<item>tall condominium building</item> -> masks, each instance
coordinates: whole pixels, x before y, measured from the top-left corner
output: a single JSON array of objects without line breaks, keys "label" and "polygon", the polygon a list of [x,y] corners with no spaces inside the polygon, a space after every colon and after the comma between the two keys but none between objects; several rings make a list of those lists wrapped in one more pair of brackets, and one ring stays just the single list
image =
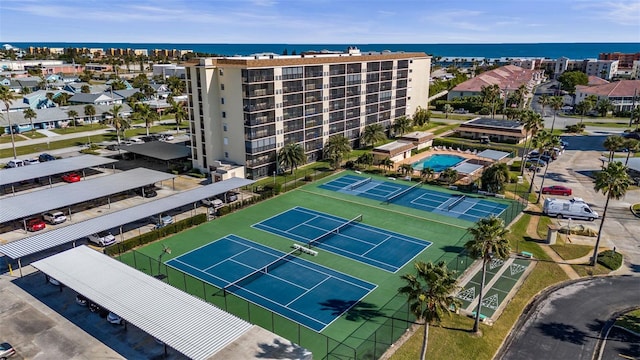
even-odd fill
[{"label": "tall condominium building", "polygon": [[247,177],[255,179],[271,175],[276,171],[276,152],[288,143],[300,143],[303,147],[309,163],[321,158],[324,144],[331,135],[343,135],[357,146],[364,126],[377,123],[387,126],[400,116],[412,116],[418,106],[427,105],[431,58],[424,53],[363,53],[352,47],[345,53],[306,53],[299,55],[258,54],[247,57],[201,58],[197,64],[190,64],[186,69],[193,166],[206,171],[213,170],[218,161],[231,162],[245,166]]}]

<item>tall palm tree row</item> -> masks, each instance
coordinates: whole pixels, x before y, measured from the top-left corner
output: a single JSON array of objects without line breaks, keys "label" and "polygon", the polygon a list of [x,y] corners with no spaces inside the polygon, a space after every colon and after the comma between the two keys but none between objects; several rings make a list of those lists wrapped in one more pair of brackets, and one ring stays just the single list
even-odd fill
[{"label": "tall palm tree row", "polygon": [[307,159],[304,150],[303,146],[299,143],[289,143],[280,149],[277,154],[278,158],[278,164],[281,169],[290,169],[292,175],[294,171],[300,165],[305,163]]},{"label": "tall palm tree row", "polygon": [[483,294],[486,278],[486,269],[488,264],[494,259],[504,260],[508,258],[511,250],[508,240],[505,238],[509,231],[505,227],[503,220],[493,215],[489,217],[480,219],[475,226],[468,229],[473,238],[465,244],[465,248],[471,257],[478,258],[482,261],[482,275],[478,297],[478,301],[473,329],[474,334],[479,332],[479,323],[483,298]]},{"label": "tall palm tree row", "polygon": [[384,128],[381,124],[377,123],[368,125],[364,128],[362,138],[365,146],[369,144],[373,146],[377,143],[382,141],[386,139]]},{"label": "tall palm tree row", "polygon": [[10,119],[10,115],[9,113],[10,107],[13,101],[18,98],[16,94],[7,86],[3,85],[0,85],[0,100],[5,106],[6,114],[6,118],[9,128],[11,139],[13,151],[14,159],[17,159],[17,154],[16,150],[14,132],[14,128],[12,123]]},{"label": "tall palm tree row", "polygon": [[626,166],[621,163],[622,162],[610,162],[605,169],[596,174],[594,188],[596,192],[601,192],[606,196],[606,200],[602,216],[594,249],[593,256],[591,260],[591,265],[595,266],[599,249],[599,245],[601,240],[603,225],[604,224],[610,200],[613,199],[619,200],[625,195],[631,183],[631,179],[627,172]]},{"label": "tall palm tree row", "polygon": [[334,135],[329,137],[323,151],[324,153],[324,157],[330,161],[332,167],[336,169],[341,165],[342,160],[352,149],[348,139],[342,135]]},{"label": "tall palm tree row", "polygon": [[426,263],[419,261],[414,264],[416,274],[410,273],[402,275],[401,278],[406,284],[398,289],[399,293],[407,296],[410,311],[418,320],[424,323],[424,333],[420,360],[425,360],[428,341],[429,327],[432,324],[439,324],[442,320],[444,313],[450,316],[452,311],[456,311],[460,305],[460,301],[455,297],[455,293],[458,289],[457,280],[457,274],[453,271],[448,270],[444,262],[439,262],[436,266],[432,263]]}]

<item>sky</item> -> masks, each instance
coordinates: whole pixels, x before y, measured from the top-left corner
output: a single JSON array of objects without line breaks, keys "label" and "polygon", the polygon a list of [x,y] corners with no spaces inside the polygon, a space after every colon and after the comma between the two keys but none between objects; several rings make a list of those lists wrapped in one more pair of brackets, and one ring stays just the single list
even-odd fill
[{"label": "sky", "polygon": [[447,43],[515,43],[602,42],[640,42],[640,0],[390,0],[105,0],[0,0],[0,43],[21,42],[113,42],[136,43],[232,43],[353,44],[418,43],[432,44]]}]

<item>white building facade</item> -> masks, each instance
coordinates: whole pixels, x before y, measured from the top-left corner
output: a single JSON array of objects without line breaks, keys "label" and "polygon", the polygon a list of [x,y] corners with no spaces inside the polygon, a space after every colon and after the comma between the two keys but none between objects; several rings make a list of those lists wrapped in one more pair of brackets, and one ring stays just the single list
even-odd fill
[{"label": "white building facade", "polygon": [[245,165],[247,177],[255,179],[271,175],[276,171],[277,151],[290,142],[302,144],[309,163],[321,159],[323,146],[330,136],[343,135],[356,147],[359,143],[361,133],[365,126],[378,123],[389,127],[397,117],[413,115],[418,106],[427,107],[431,57],[423,53],[362,53],[355,48],[343,53],[319,53],[285,56],[273,54],[261,54],[248,57],[204,58],[186,68],[193,166],[206,171],[212,171],[216,160]]}]

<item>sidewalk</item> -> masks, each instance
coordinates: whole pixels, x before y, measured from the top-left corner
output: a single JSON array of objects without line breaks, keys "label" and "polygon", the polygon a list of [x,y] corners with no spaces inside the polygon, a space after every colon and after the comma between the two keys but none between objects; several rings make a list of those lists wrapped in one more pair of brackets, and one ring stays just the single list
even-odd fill
[{"label": "sidewalk", "polygon": [[[57,141],[69,139],[80,138],[108,133],[115,130],[108,128],[106,129],[102,129],[90,131],[73,133],[69,134],[60,135],[47,130],[38,130],[38,132],[43,134],[47,136],[47,137],[38,138],[19,141],[16,141],[16,147],[40,144],[46,144],[52,141]],[[11,142],[0,144],[0,149],[11,149],[12,147]],[[16,133],[15,136],[19,136]]]}]

